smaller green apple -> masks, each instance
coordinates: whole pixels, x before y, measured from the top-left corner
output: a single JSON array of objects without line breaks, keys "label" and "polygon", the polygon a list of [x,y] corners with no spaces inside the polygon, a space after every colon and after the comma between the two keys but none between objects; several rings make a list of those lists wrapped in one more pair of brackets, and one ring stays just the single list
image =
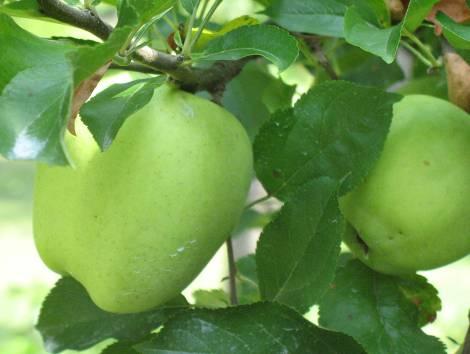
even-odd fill
[{"label": "smaller green apple", "polygon": [[434,97],[411,94],[395,105],[391,128],[380,158],[366,180],[354,190],[340,199],[340,207],[347,221],[351,224],[344,237],[345,242],[359,259],[375,270],[389,274],[405,274],[446,265],[470,253],[470,116],[459,108],[446,101]]}]

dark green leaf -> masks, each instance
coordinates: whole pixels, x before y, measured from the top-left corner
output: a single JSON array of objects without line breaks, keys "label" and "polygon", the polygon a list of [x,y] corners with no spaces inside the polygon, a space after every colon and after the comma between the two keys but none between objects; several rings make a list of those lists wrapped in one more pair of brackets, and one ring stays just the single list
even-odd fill
[{"label": "dark green leaf", "polygon": [[328,331],[315,326],[293,310],[274,303],[260,303],[256,304],[215,310],[197,309],[183,312],[176,315],[167,322],[162,330],[151,340],[134,347],[143,354],[185,353],[210,354],[218,353],[231,354],[254,354],[267,353],[272,354],[291,353],[314,354],[350,354],[363,353],[362,348],[349,337],[342,334]]},{"label": "dark green leaf", "polygon": [[399,353],[416,354],[441,354],[445,353],[443,345],[435,338],[424,334],[417,325],[417,310],[405,297],[400,288],[400,281],[395,277],[380,274],[375,272],[356,260],[351,260],[338,269],[336,279],[320,302],[320,325],[349,334],[362,344],[368,353],[381,354]]},{"label": "dark green leaf", "polygon": [[43,304],[37,327],[43,338],[47,350],[54,353],[67,349],[82,350],[109,338],[113,338],[125,341],[135,342],[147,336],[152,330],[157,328],[170,316],[178,312],[188,304],[182,295],[166,305],[147,312],[132,314],[116,314],[103,311],[94,304],[81,284],[71,278],[62,278],[46,298]]},{"label": "dark green leaf", "polygon": [[111,345],[104,349],[101,353],[102,354],[140,354],[135,350],[134,350],[130,344],[123,343],[119,342],[116,343]]},{"label": "dark green leaf", "polygon": [[164,83],[167,78],[162,76],[147,79],[143,79],[121,84],[116,84],[111,86],[93,98],[83,106],[80,112],[83,121],[87,126],[102,150],[106,150],[111,144],[125,120],[146,105],[152,97],[155,89]]},{"label": "dark green leaf", "polygon": [[337,66],[339,76],[341,79],[368,86],[373,86],[385,88],[405,78],[403,72],[399,65],[395,62],[391,64],[387,64],[378,57],[364,51],[357,47],[347,44],[345,44],[332,53],[331,59]]},{"label": "dark green leaf", "polygon": [[193,58],[197,61],[233,60],[237,60],[247,56],[258,55],[262,56],[277,66],[281,71],[287,69],[297,58],[299,51],[296,39],[286,31],[278,27],[269,25],[255,25],[240,27],[210,41],[202,54],[194,54]]},{"label": "dark green leaf", "polygon": [[399,288],[408,300],[416,307],[418,315],[418,324],[420,327],[432,322],[435,320],[437,312],[441,309],[441,301],[435,288],[429,283],[425,277],[419,275],[416,275],[405,278],[397,278],[397,284]]},{"label": "dark green leaf", "polygon": [[327,178],[320,178],[301,187],[285,204],[276,218],[269,224],[264,229],[257,247],[256,258],[261,294],[264,299],[281,302],[290,306],[302,313],[306,312],[323,294],[334,276],[336,263],[340,250],[341,237],[344,230],[344,223],[337,205],[337,191],[338,185],[334,180]]},{"label": "dark green leaf", "polygon": [[264,65],[257,62],[251,62],[246,65],[241,73],[236,78],[229,82],[223,96],[222,105],[239,119],[249,134],[250,138],[254,138],[262,124],[269,119],[271,111],[281,108],[286,108],[291,106],[292,98],[296,87],[286,85],[280,80],[276,79],[268,73]]},{"label": "dark green leaf", "polygon": [[223,308],[228,307],[230,303],[229,296],[224,290],[220,289],[214,289],[210,290],[197,290],[193,292],[193,296],[195,300],[195,306],[205,308],[212,309]]},{"label": "dark green leaf", "polygon": [[342,194],[351,189],[364,178],[376,161],[382,149],[392,117],[392,105],[402,97],[376,89],[365,87],[342,81],[320,83],[298,101],[294,109],[276,113],[261,129],[255,141],[255,168],[259,179],[270,194],[283,198],[307,182],[323,176],[328,176],[339,181],[347,178]]}]

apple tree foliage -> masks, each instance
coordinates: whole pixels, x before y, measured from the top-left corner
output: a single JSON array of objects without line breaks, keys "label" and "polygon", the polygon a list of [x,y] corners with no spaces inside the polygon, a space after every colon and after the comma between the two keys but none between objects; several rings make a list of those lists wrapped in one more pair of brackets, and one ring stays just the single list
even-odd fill
[{"label": "apple tree foliage", "polygon": [[[69,277],[61,278],[44,301],[37,325],[48,351],[55,354],[67,349],[83,350],[110,338],[116,340],[102,354],[211,353],[414,353],[438,354],[446,352],[442,341],[424,333],[420,327],[433,320],[441,306],[437,291],[420,275],[403,278],[376,273],[340,249],[345,223],[338,206],[338,197],[353,189],[365,178],[380,156],[391,122],[394,104],[402,99],[402,94],[422,93],[447,99],[446,80],[442,69],[440,44],[444,40],[467,60],[470,56],[470,27],[439,11],[432,23],[426,19],[437,0],[404,0],[401,17],[392,16],[387,0],[251,0],[258,11],[221,24],[212,15],[223,0],[91,0],[4,0],[0,2],[0,153],[9,160],[34,160],[54,165],[70,164],[63,138],[69,122],[78,110],[102,151],[109,148],[125,120],[148,103],[157,88],[169,79],[189,91],[218,102],[240,120],[254,144],[255,174],[269,196],[282,202],[280,210],[265,212],[247,208],[234,235],[248,229],[263,228],[255,254],[237,260],[231,295],[225,278],[219,290],[196,290],[193,304],[181,296],[153,310],[132,314],[112,314],[99,309],[78,282]],[[19,18],[72,25],[95,34],[94,41],[61,36],[41,38],[16,24]],[[96,82],[107,69],[110,76],[118,70],[145,72],[147,76],[111,86],[89,99]],[[296,87],[286,83],[289,71],[314,76],[314,85],[300,97]],[[406,76],[397,62],[397,52],[414,56],[405,86],[396,85]],[[304,316],[315,305],[319,305],[319,324],[308,321]],[[433,31],[443,29],[440,38]]]}]

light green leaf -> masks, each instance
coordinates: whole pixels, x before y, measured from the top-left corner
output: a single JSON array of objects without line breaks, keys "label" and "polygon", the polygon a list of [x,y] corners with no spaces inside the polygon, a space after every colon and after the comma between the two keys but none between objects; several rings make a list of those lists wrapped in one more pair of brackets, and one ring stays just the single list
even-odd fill
[{"label": "light green leaf", "polygon": [[402,24],[383,29],[376,26],[366,21],[354,5],[347,10],[345,17],[345,37],[348,42],[364,50],[381,57],[386,63],[392,63],[395,59],[401,36]]},{"label": "light green leaf", "polygon": [[273,0],[269,8],[265,9],[265,14],[278,24],[283,27],[291,31],[308,33],[338,37],[343,37],[343,17],[346,10],[346,5],[339,0]]},{"label": "light green leaf", "polygon": [[39,11],[39,6],[37,0],[20,0],[18,1],[9,2],[2,6],[0,6],[0,12],[10,16],[26,18],[38,19],[46,21],[55,22],[60,22],[46,16]]},{"label": "light green leaf", "polygon": [[116,136],[120,128],[127,118],[147,104],[153,96],[154,90],[165,82],[166,76],[138,80],[122,84],[116,84],[111,86],[93,98],[81,108],[80,113],[83,121],[87,126],[98,144],[103,151],[109,147]]},{"label": "light green leaf", "polygon": [[298,55],[298,48],[296,39],[286,31],[276,26],[264,25],[256,25],[252,26],[246,26],[238,28],[212,40],[208,43],[203,53],[198,54],[194,54],[193,59],[197,61],[236,60],[247,56],[258,55],[262,56],[277,66],[282,71],[289,67],[296,59]]},{"label": "light green leaf", "polygon": [[460,49],[470,49],[470,26],[457,23],[444,13],[439,12],[436,17],[436,18],[443,28],[443,32],[446,38],[453,47]]}]

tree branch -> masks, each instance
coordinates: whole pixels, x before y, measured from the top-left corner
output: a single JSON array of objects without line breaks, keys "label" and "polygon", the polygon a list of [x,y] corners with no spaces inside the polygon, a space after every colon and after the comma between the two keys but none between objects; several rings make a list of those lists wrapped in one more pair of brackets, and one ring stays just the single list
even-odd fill
[{"label": "tree branch", "polygon": [[[154,72],[161,72],[170,75],[173,79],[179,83],[182,89],[193,92],[198,91],[205,90],[211,93],[216,93],[225,88],[226,83],[239,74],[243,67],[249,59],[244,59],[237,61],[218,62],[207,69],[197,69],[191,68],[182,64],[184,59],[182,55],[174,55],[163,52],[148,47],[144,47],[139,49],[132,55],[132,59],[140,63],[138,71],[143,71],[142,65],[150,69]],[[68,5],[60,0],[37,0],[41,11],[46,15],[60,21],[85,30],[95,35],[102,40],[106,40],[112,32],[113,28],[104,22],[97,14],[90,10],[76,8]],[[129,70],[133,68],[132,63],[128,68],[124,67],[124,70]]]},{"label": "tree branch", "polygon": [[49,17],[85,30],[93,34],[102,40],[106,40],[109,36],[113,29],[99,18],[94,12],[87,9],[83,10],[75,7],[70,6],[59,0],[37,0],[41,12]]},{"label": "tree branch", "polygon": [[230,302],[233,307],[239,304],[238,299],[236,281],[237,269],[234,254],[232,239],[228,238],[226,242],[228,259],[229,269],[229,280],[230,298]]}]

